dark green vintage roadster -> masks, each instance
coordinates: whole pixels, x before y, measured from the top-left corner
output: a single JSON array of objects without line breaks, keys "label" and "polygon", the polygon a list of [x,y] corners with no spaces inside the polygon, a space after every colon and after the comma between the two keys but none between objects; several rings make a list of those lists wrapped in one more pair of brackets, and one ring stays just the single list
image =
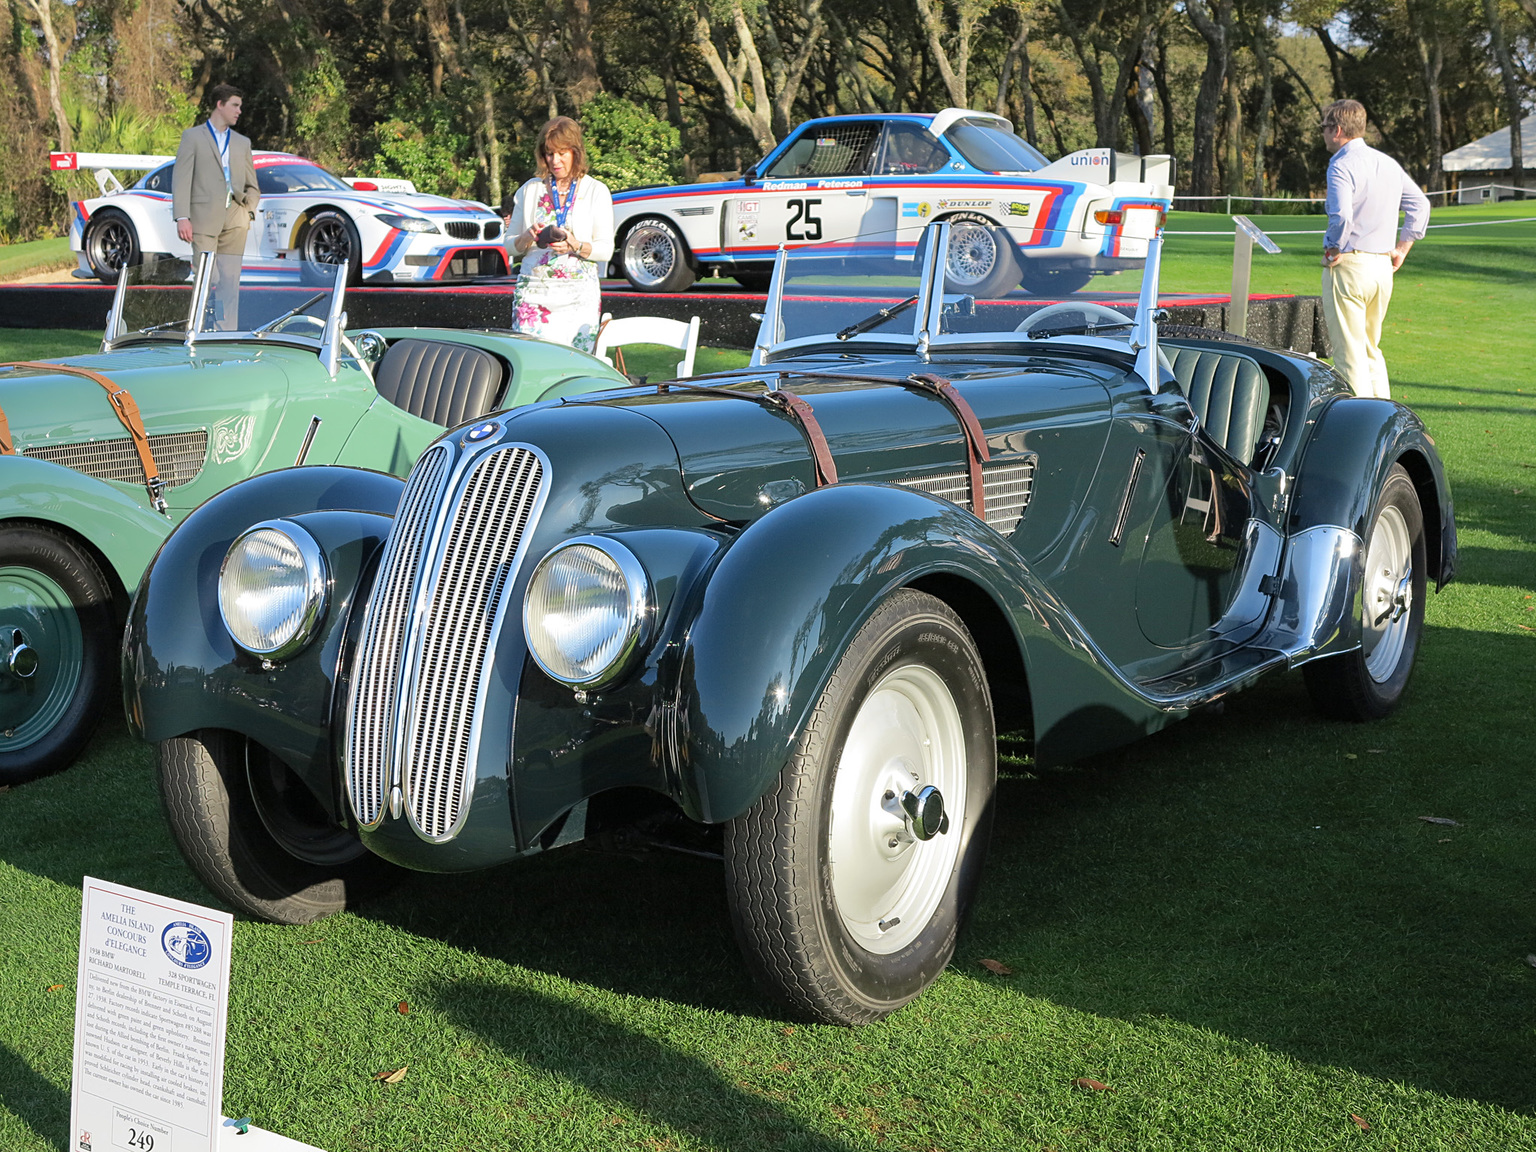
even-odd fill
[{"label": "dark green vintage roadster", "polygon": [[1417,417],[1395,402],[1355,398],[1322,362],[1245,344],[1158,331],[1159,213],[1144,216],[1147,269],[1100,279],[1092,295],[977,299],[953,289],[946,222],[914,244],[870,235],[780,255],[751,368],[696,380],[566,398],[463,424],[426,449],[407,480],[329,466],[290,470],[242,482],[200,508],[172,535],[141,586],[124,645],[130,723],[157,746],[166,811],[189,863],[213,890],[245,913],[291,923],[340,910],[380,869],[471,870],[627,828],[719,852],[743,954],[761,984],[802,1015],[851,1025],[876,1019],[912,999],[944,969],[981,876],[996,783],[996,731],[1029,730],[1039,762],[1065,761],[1140,738],[1271,673],[1301,666],[1317,704],[1337,718],[1380,718],[1401,702],[1420,640],[1426,591],[1452,578],[1457,550],[1451,499],[1435,449]]}]

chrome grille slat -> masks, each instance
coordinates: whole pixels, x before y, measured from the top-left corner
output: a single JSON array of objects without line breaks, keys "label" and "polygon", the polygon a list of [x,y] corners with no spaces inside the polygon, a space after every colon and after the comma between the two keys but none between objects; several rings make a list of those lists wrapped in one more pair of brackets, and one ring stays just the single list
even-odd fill
[{"label": "chrome grille slat", "polygon": [[461,820],[473,780],[473,735],[481,684],[495,626],[525,528],[533,509],[542,477],[542,465],[532,452],[516,446],[493,450],[476,462],[463,484],[439,553],[437,584],[428,591],[416,636],[411,640],[417,667],[411,692],[416,705],[405,725],[401,776],[407,812],[421,835],[435,839],[450,837]]},{"label": "chrome grille slat", "polygon": [[[985,499],[986,522],[1004,536],[1010,535],[1017,527],[1026,512],[1031,497],[1036,458],[1031,456],[1025,460],[983,464],[983,484]],[[899,481],[900,485],[925,492],[967,509],[971,506],[968,472],[962,471],[907,478]]]},{"label": "chrome grille slat", "polygon": [[414,469],[404,491],[376,583],[369,599],[364,633],[360,647],[347,730],[347,778],[354,811],[361,825],[374,825],[383,815],[393,748],[405,631],[419,578],[422,554],[448,479],[449,449],[441,447],[427,451]]},{"label": "chrome grille slat", "polygon": [[[67,467],[98,479],[134,484],[143,482],[143,471],[139,456],[130,437],[122,437],[64,444],[38,444],[23,448],[22,455]],[[196,479],[206,462],[209,435],[206,428],[192,431],[148,436],[149,447],[166,488],[173,488],[185,485]]]}]

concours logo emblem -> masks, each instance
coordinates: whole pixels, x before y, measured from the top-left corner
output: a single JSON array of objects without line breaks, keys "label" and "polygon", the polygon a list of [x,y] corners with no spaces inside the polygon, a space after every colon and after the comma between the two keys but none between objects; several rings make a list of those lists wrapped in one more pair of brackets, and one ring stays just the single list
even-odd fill
[{"label": "concours logo emblem", "polygon": [[173,922],[167,926],[162,935],[162,948],[169,959],[178,966],[189,969],[203,968],[212,957],[212,945],[205,933],[196,925],[186,922]]},{"label": "concours logo emblem", "polygon": [[486,440],[500,431],[500,425],[495,422],[485,422],[475,426],[468,431],[464,437],[465,443],[476,443]]}]

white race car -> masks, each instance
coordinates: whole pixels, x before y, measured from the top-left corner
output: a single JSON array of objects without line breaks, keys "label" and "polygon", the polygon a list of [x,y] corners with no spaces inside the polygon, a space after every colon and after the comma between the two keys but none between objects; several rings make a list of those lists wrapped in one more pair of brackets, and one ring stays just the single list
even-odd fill
[{"label": "white race car", "polygon": [[708,271],[733,276],[752,291],[766,289],[777,249],[893,231],[913,252],[924,225],[935,219],[951,220],[948,282],[978,296],[997,297],[1022,283],[1026,290],[1057,294],[1082,288],[1092,276],[1141,265],[1152,229],[1132,220],[1138,212],[1164,212],[1173,197],[1173,158],[1166,155],[1135,157],[1100,148],[1075,152],[1053,163],[1013,132],[1011,122],[991,113],[951,108],[937,114],[850,115],[809,120],[737,180],[616,193],[616,261],[633,287],[646,292],[679,292]]},{"label": "white race car", "polygon": [[[351,283],[389,283],[448,280],[507,274],[501,218],[484,204],[417,193],[409,181],[365,178],[341,179],[301,156],[257,150],[252,157],[261,194],[257,217],[247,237],[244,279],[283,278],[283,261],[348,264]],[[191,247],[177,236],[171,208],[173,156],[54,152],[49,159],[54,170],[94,169],[103,195],[72,204],[71,247],[78,255],[80,275],[115,283],[121,266],[138,263],[147,252],[191,260]],[[148,172],[140,180],[125,188],[111,170]]]}]

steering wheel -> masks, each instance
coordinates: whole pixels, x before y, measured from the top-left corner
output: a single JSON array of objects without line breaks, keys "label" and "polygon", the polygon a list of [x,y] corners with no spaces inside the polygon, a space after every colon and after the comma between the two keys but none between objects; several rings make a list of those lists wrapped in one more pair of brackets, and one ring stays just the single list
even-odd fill
[{"label": "steering wheel", "polygon": [[326,323],[322,318],[306,314],[299,314],[285,319],[270,330],[275,333],[319,338],[323,335]]},{"label": "steering wheel", "polygon": [[1091,323],[1094,319],[1105,320],[1115,325],[1128,326],[1133,323],[1133,319],[1120,312],[1103,305],[1086,302],[1063,302],[1047,306],[1032,313],[1016,327],[1015,332],[1031,333],[1038,325],[1041,320],[1072,314],[1081,315]]}]

